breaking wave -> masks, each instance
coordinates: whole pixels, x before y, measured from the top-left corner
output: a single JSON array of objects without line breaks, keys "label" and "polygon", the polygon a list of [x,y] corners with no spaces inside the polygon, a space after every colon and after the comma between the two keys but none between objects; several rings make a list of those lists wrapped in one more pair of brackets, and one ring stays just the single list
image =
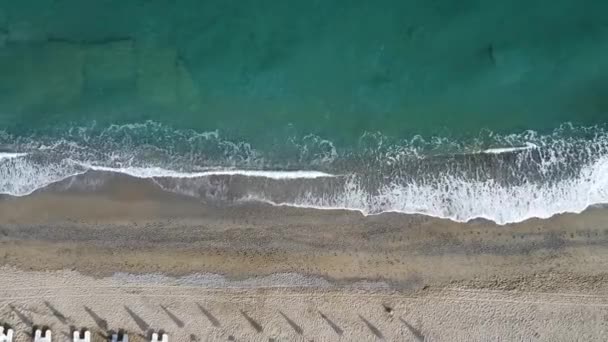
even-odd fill
[{"label": "breaking wave", "polygon": [[150,122],[141,124],[95,128],[75,128],[59,133],[16,137],[6,133],[0,135],[0,193],[15,196],[25,196],[65,180],[72,186],[76,186],[81,178],[100,177],[100,173],[123,175],[145,179],[166,191],[192,196],[206,202],[233,203],[244,201],[260,201],[273,204],[324,209],[340,209],[357,210],[365,214],[392,212],[427,215],[461,221],[483,218],[502,224],[522,221],[533,217],[546,218],[564,212],[578,213],[593,205],[608,203],[608,132],[602,127],[575,127],[567,125],[545,134],[530,131],[508,135],[482,132],[476,137],[459,139],[415,137],[407,141],[392,139],[376,133],[364,134],[356,147],[338,148],[328,140],[312,135],[290,139],[281,149],[256,148],[249,143],[225,138],[218,132],[199,133],[194,131],[174,130],[159,124]]}]

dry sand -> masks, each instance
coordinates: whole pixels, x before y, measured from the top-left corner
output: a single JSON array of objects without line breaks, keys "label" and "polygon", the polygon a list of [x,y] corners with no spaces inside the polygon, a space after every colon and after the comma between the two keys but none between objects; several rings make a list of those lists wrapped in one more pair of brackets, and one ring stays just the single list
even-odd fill
[{"label": "dry sand", "polygon": [[141,341],[151,330],[166,329],[174,341],[371,341],[383,339],[387,341],[483,341],[491,340],[514,341],[600,341],[608,339],[606,319],[608,312],[608,297],[604,295],[498,291],[445,288],[406,292],[388,290],[285,287],[231,288],[223,286],[218,288],[195,285],[179,285],[169,282],[127,281],[123,279],[95,279],[70,271],[47,272],[43,273],[17,271],[4,268],[2,273],[8,278],[0,291],[0,314],[20,332],[19,337],[25,341],[33,323],[49,325],[61,340],[70,329],[85,326],[93,330],[95,338],[100,341],[107,330],[127,329],[133,341]]},{"label": "dry sand", "polygon": [[120,184],[106,191],[91,194],[72,192],[57,193],[43,192],[26,197],[0,199],[0,271],[4,279],[0,285],[0,319],[18,328],[22,339],[30,324],[51,325],[56,335],[85,326],[97,330],[100,339],[104,330],[122,328],[144,337],[152,329],[166,329],[176,341],[299,341],[361,341],[374,340],[479,341],[483,340],[608,341],[606,325],[608,314],[608,210],[596,208],[581,214],[563,214],[547,220],[536,219],[503,227],[481,220],[464,224],[416,215],[387,214],[365,217],[355,212],[300,209],[251,204],[217,207],[162,193],[132,191],[129,184]]}]

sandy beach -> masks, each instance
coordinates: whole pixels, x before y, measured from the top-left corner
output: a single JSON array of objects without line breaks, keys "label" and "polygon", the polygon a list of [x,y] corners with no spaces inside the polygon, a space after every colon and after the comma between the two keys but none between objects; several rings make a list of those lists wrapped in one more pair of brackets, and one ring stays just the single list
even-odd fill
[{"label": "sandy beach", "polygon": [[495,340],[518,341],[598,341],[607,339],[605,317],[608,312],[608,297],[603,294],[479,290],[456,288],[433,288],[411,292],[373,289],[289,287],[268,286],[252,288],[243,287],[207,286],[173,279],[116,277],[100,279],[89,278],[72,271],[48,272],[24,272],[4,268],[3,272],[11,285],[4,284],[0,292],[0,311],[20,332],[18,341],[26,341],[32,325],[42,323],[51,327],[60,341],[73,328],[87,326],[93,333],[96,341],[103,341],[108,330],[127,329],[132,341],[143,341],[150,331],[161,329],[168,331],[173,341],[468,341]]},{"label": "sandy beach", "polygon": [[0,2],[0,328],[14,328],[16,342],[31,342],[37,328],[50,328],[54,342],[71,341],[72,333],[89,329],[95,341],[108,341],[116,331],[128,332],[131,342],[148,341],[154,332],[167,332],[170,342],[479,341],[608,342],[608,0],[509,1],[399,0],[359,1],[316,1],[6,0]]},{"label": "sandy beach", "polygon": [[604,340],[608,312],[607,259],[608,210],[594,207],[581,214],[566,214],[502,226],[484,220],[462,223],[416,215],[392,214],[365,216],[357,212],[280,207],[251,203],[226,206],[215,206],[159,191],[133,179],[116,179],[95,192],[61,191],[52,188],[21,198],[6,197],[0,201],[0,257],[4,282],[0,286],[0,309],[8,324],[18,328],[22,341],[33,324],[51,326],[56,334],[84,327],[94,330],[99,339],[111,329],[123,329],[142,338],[155,329],[166,329],[177,341],[195,340],[284,341],[420,340],[433,341],[514,340],[576,340],[585,331],[588,340]]}]

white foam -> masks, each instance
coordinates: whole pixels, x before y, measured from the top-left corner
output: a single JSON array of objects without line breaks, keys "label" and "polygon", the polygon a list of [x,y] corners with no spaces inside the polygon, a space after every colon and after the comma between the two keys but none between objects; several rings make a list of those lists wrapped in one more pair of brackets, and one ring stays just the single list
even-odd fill
[{"label": "white foam", "polygon": [[[250,194],[244,199],[263,201],[272,204],[321,209],[335,209],[356,210],[368,216],[385,212],[395,212],[411,214],[421,214],[464,222],[477,218],[484,218],[502,224],[518,222],[531,218],[547,218],[560,213],[579,213],[594,204],[608,203],[608,156],[603,156],[586,166],[574,177],[546,183],[535,183],[529,182],[517,185],[504,185],[490,180],[483,182],[445,174],[428,185],[411,181],[403,185],[396,182],[385,185],[372,194],[363,189],[356,177],[350,178],[341,189],[329,194],[309,193],[294,193],[288,201],[274,201],[270,194],[260,193]],[[22,196],[53,183],[84,172],[88,169],[122,173],[141,178],[165,177],[172,178],[190,178],[217,175],[238,175],[291,180],[304,178],[337,177],[332,175],[315,171],[266,171],[244,170],[217,170],[194,173],[177,172],[160,168],[115,168],[99,166],[84,167],[80,164],[65,160],[55,165],[38,165],[25,158],[11,158],[0,164],[0,193]]]},{"label": "white foam", "polygon": [[509,153],[518,151],[522,151],[539,148],[538,147],[538,146],[532,143],[526,143],[525,146],[512,147],[494,148],[487,149],[481,152],[481,153],[492,154],[496,154]]},{"label": "white foam", "polygon": [[62,160],[58,163],[40,164],[27,158],[22,158],[18,157],[6,158],[0,163],[0,194],[6,194],[14,196],[25,196],[30,194],[37,190],[54,183],[79,174],[85,172],[77,167],[70,160]]},{"label": "white foam", "polygon": [[336,176],[327,173],[315,171],[272,171],[250,170],[213,170],[201,172],[180,172],[157,167],[134,167],[118,168],[92,165],[73,161],[69,159],[64,159],[57,163],[42,165],[26,159],[17,159],[24,155],[12,154],[3,154],[3,161],[0,165],[0,194],[6,194],[14,196],[25,196],[49,185],[86,172],[87,170],[104,171],[124,174],[139,178],[170,178],[183,179],[216,176],[235,176],[256,177],[281,180],[312,179],[334,177]]},{"label": "white foam", "polygon": [[[578,213],[595,204],[608,203],[608,134],[604,131],[591,130],[584,136],[595,136],[590,140],[569,137],[558,130],[553,135],[539,136],[534,133],[496,138],[489,146],[507,146],[483,150],[477,149],[478,153],[498,154],[516,152],[516,158],[496,167],[509,168],[520,181],[515,184],[507,184],[452,174],[449,170],[442,174],[415,175],[414,180],[404,181],[397,179],[400,175],[399,165],[410,162],[412,156],[417,156],[417,150],[409,144],[377,154],[378,161],[392,167],[396,172],[385,174],[381,181],[385,185],[369,190],[369,179],[373,172],[383,172],[373,169],[357,176],[334,175],[317,171],[286,171],[234,169],[217,169],[198,172],[185,172],[157,167],[134,167],[143,160],[129,150],[119,150],[118,158],[66,142],[57,145],[32,143],[31,147],[40,158],[31,158],[25,153],[0,153],[0,193],[24,196],[55,182],[92,170],[120,173],[140,178],[176,178],[176,182],[167,182],[178,190],[196,196],[209,193],[196,188],[197,181],[178,181],[182,179],[218,176],[232,176],[257,177],[275,180],[321,179],[331,177],[349,177],[343,188],[334,189],[343,180],[339,178],[329,186],[313,182],[302,182],[288,191],[273,198],[283,185],[267,186],[269,182],[254,182],[251,189],[246,187],[249,183],[239,183],[239,191],[246,192],[245,198],[263,201],[274,204],[323,209],[339,209],[356,210],[368,215],[389,212],[421,214],[461,221],[484,218],[503,224],[522,221],[533,217],[546,218],[565,212]],[[303,160],[334,160],[338,154],[331,144],[314,138],[309,147],[303,147]],[[525,168],[532,162],[538,171],[540,179],[525,180]],[[558,173],[559,177],[551,178],[552,170],[574,166],[571,172]],[[213,180],[209,186],[224,187],[229,190],[230,184]],[[70,157],[80,160],[92,160],[86,163],[71,161]],[[440,141],[437,146],[445,146],[448,142]],[[184,159],[178,159],[177,165],[183,165]],[[107,165],[125,165],[125,167],[111,167]],[[488,146],[485,142],[473,146]]]},{"label": "white foam", "polygon": [[413,182],[404,185],[395,183],[384,186],[374,195],[363,190],[355,180],[347,183],[343,191],[324,196],[304,194],[289,202],[276,202],[269,198],[250,196],[245,200],[259,200],[276,205],[291,206],[317,209],[354,210],[368,216],[385,212],[396,212],[408,214],[420,214],[463,222],[478,218],[483,218],[502,224],[519,222],[532,218],[546,218],[563,213],[580,213],[592,205],[608,203],[608,157],[602,157],[590,165],[583,168],[577,177],[546,184],[525,183],[521,185],[503,185],[492,181],[478,182],[446,175],[431,185],[421,184]]},{"label": "white foam", "polygon": [[139,178],[194,178],[214,176],[235,176],[256,177],[273,179],[277,180],[282,179],[294,180],[295,179],[310,179],[336,177],[334,175],[317,171],[293,171],[251,170],[217,170],[198,172],[185,172],[175,171],[157,167],[135,167],[117,168],[91,165],[80,163],[82,166],[92,170],[101,171],[122,173]]},{"label": "white foam", "polygon": [[0,161],[5,160],[23,157],[28,155],[26,154],[28,153],[14,153],[0,152]]}]

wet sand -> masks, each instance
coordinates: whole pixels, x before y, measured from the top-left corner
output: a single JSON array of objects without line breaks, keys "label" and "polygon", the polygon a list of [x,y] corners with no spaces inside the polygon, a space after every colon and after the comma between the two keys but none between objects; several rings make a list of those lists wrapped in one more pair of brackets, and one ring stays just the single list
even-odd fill
[{"label": "wet sand", "polygon": [[[589,340],[603,340],[608,301],[608,210],[597,208],[578,214],[563,214],[546,220],[534,219],[517,224],[501,226],[482,220],[462,224],[418,215],[386,214],[366,217],[356,212],[278,207],[249,203],[221,207],[154,190],[132,181],[118,181],[96,192],[46,191],[24,197],[0,199],[0,265],[7,280],[0,287],[0,308],[9,323],[24,327],[24,320],[12,310],[19,307],[39,324],[47,324],[69,332],[69,327],[95,326],[82,307],[102,311],[110,329],[125,328],[144,335],[148,332],[130,320],[125,307],[137,308],[141,316],[184,340],[265,340],[372,340],[383,337],[387,340],[452,340],[513,339],[560,340],[564,336],[579,337],[586,333]],[[219,327],[202,322],[193,298],[210,307],[228,323]],[[343,325],[343,335],[337,335],[319,314],[320,306]],[[45,301],[62,308],[71,321],[63,322],[51,314]],[[247,322],[241,311],[257,316],[265,327],[260,331]],[[169,320],[163,305],[184,321],[181,325]],[[280,312],[302,326],[301,334]],[[150,278],[150,274],[161,274],[171,278]],[[391,308],[390,313],[381,305],[386,301]],[[132,274],[118,279],[117,272]],[[170,279],[190,279],[186,284]],[[377,334],[365,320],[382,333]],[[124,277],[131,279],[126,287]]]}]

